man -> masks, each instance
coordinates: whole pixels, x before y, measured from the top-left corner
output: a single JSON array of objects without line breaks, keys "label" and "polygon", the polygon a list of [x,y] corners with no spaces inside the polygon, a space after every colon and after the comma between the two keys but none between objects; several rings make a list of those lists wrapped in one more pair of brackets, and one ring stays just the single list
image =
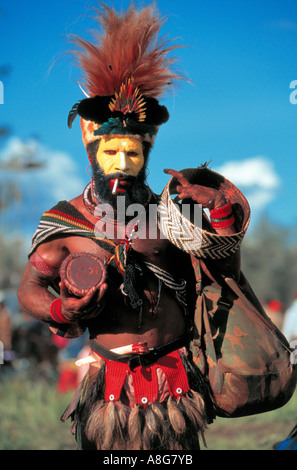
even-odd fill
[{"label": "man", "polygon": [[[178,77],[169,70],[171,62],[166,56],[169,49],[153,41],[162,23],[151,6],[138,13],[131,6],[127,13],[117,16],[112,9],[105,7],[99,18],[105,34],[97,46],[80,39],[75,41],[86,51],[77,55],[87,77],[88,97],[75,105],[69,115],[70,128],[76,115],[80,114],[83,139],[92,168],[92,180],[82,194],[69,202],[63,201],[43,215],[40,226],[34,236],[27,266],[18,293],[21,307],[34,317],[48,324],[55,333],[75,338],[88,329],[90,334],[90,368],[82,385],[62,419],[72,416],[79,449],[198,449],[200,436],[215,417],[212,395],[207,378],[193,362],[190,346],[195,331],[194,316],[196,296],[196,279],[191,256],[163,235],[155,219],[151,217],[150,207],[159,205],[160,200],[145,183],[145,175],[149,152],[154,142],[159,126],[168,120],[168,111],[155,99],[168,84]],[[202,166],[212,184],[191,184],[183,172],[166,170],[175,180],[179,201],[197,204],[210,210],[209,241],[213,233],[219,240],[245,230],[235,228],[239,221],[220,186],[213,183],[211,172]],[[71,292],[61,273],[61,267],[69,255],[75,255],[87,253],[103,261],[106,275],[100,286],[94,286],[82,295],[73,288]],[[217,269],[224,269],[236,277],[239,270],[238,247],[216,263]],[[128,209],[135,203],[144,208],[145,218],[137,222]],[[58,298],[48,289],[49,285],[57,291]]]}]

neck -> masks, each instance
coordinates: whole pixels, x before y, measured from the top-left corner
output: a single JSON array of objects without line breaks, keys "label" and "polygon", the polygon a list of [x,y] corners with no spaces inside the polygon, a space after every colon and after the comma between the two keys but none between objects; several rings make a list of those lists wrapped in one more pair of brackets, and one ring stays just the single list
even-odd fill
[{"label": "neck", "polygon": [[[92,180],[86,187],[83,193],[83,199],[84,205],[88,212],[92,215],[98,219],[101,219],[106,211],[105,209],[109,207],[111,208],[110,213],[106,214],[108,218],[114,218],[114,215],[118,213],[121,214],[121,218],[122,222],[129,222],[129,220],[133,219],[135,215],[129,216],[126,215],[128,205],[127,204],[125,196],[114,196],[112,203],[108,201],[104,201],[96,192],[95,185]],[[151,200],[152,200],[153,194],[151,190],[147,185],[145,187],[147,191],[146,196],[147,196],[143,205],[146,209]],[[130,203],[133,204],[141,204],[137,201]]]}]

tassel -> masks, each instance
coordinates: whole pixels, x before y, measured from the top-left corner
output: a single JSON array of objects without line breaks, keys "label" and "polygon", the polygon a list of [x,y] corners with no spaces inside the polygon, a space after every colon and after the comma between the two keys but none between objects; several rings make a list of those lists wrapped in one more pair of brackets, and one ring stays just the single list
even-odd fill
[{"label": "tassel", "polygon": [[204,431],[206,427],[206,417],[204,413],[204,410],[197,408],[196,403],[189,397],[181,397],[180,401],[185,411],[186,415],[194,429],[196,430],[196,434],[197,433],[201,431]]},{"label": "tassel", "polygon": [[139,406],[136,405],[132,410],[129,417],[128,424],[128,432],[131,445],[131,448],[128,450],[142,450],[142,418],[141,413],[142,411]]},{"label": "tassel", "polygon": [[[197,404],[197,409],[204,409],[207,416],[207,421],[210,425],[214,420],[216,416],[212,398],[212,392],[207,379],[201,372],[199,368],[183,354],[181,354],[181,358],[186,371],[190,387],[190,393],[193,394]],[[195,390],[199,391],[198,395]]]},{"label": "tassel", "polygon": [[97,450],[101,450],[102,443],[104,438],[105,430],[103,425],[104,419],[105,406],[107,406],[103,400],[96,405],[93,409],[87,422],[86,429],[86,435],[89,441],[95,443]]},{"label": "tassel", "polygon": [[105,434],[101,449],[104,450],[111,450],[113,442],[115,438],[116,430],[117,425],[116,418],[115,408],[116,406],[114,402],[110,401],[107,405],[105,409],[102,426],[105,430]]},{"label": "tassel", "polygon": [[170,396],[167,403],[167,407],[169,420],[172,427],[177,435],[182,434],[186,432],[186,424],[185,420],[174,399]]},{"label": "tassel", "polygon": [[199,414],[203,420],[203,424],[202,426],[200,425],[199,431],[201,435],[202,440],[205,447],[207,447],[207,445],[205,437],[204,432],[207,428],[207,424],[211,424],[213,422],[213,418],[208,416],[205,412],[203,413],[202,411],[204,407],[205,410],[205,406],[204,401],[200,394],[191,390],[190,392],[192,396],[190,399],[193,403]]},{"label": "tassel", "polygon": [[117,403],[113,402],[106,403],[102,401],[97,407],[95,407],[87,423],[86,434],[88,439],[96,444],[97,450],[117,450],[124,449],[126,445],[126,433],[129,409],[124,405],[117,406]]},{"label": "tassel", "polygon": [[151,406],[152,410],[155,415],[156,419],[159,421],[159,425],[161,429],[161,434],[162,438],[161,443],[166,442],[168,434],[167,420],[166,415],[164,408],[161,404],[157,403],[153,403]]},{"label": "tassel", "polygon": [[205,416],[208,424],[209,424],[209,421],[206,415],[205,408],[205,403],[200,393],[196,392],[197,391],[190,390],[189,394],[188,394],[190,398],[193,402],[195,407],[200,414]]},{"label": "tassel", "polygon": [[128,421],[130,413],[130,408],[120,402],[117,402],[116,404],[118,408],[118,411],[117,409],[120,424],[123,430],[124,435],[126,434],[128,425]]},{"label": "tassel", "polygon": [[165,418],[163,414],[159,408],[153,404],[146,405],[145,414],[145,422],[143,432],[143,450],[149,450],[152,448],[160,448],[166,440],[167,436],[167,431],[165,423]]}]

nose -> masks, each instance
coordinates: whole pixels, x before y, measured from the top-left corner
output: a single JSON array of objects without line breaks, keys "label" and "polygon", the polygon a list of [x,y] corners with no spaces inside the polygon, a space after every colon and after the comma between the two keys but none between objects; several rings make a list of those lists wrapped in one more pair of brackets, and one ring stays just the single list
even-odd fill
[{"label": "nose", "polygon": [[127,161],[126,157],[125,152],[120,152],[121,165],[121,169],[124,170],[126,169]]},{"label": "nose", "polygon": [[127,157],[126,152],[121,151],[120,153],[119,151],[120,160],[118,164],[118,166],[117,170],[126,171],[129,169],[128,162],[129,159]]}]

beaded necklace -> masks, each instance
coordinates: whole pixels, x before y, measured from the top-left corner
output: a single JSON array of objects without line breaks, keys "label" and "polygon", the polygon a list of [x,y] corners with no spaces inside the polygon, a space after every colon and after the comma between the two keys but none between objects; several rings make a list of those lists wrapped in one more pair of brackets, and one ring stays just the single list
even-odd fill
[{"label": "beaded necklace", "polygon": [[94,183],[93,178],[90,183],[86,186],[83,192],[83,202],[85,207],[90,214],[98,219],[102,217],[95,216],[95,210],[97,206],[97,204],[93,203],[91,199],[93,199],[93,195],[98,201],[100,199],[99,198],[95,192]]}]

